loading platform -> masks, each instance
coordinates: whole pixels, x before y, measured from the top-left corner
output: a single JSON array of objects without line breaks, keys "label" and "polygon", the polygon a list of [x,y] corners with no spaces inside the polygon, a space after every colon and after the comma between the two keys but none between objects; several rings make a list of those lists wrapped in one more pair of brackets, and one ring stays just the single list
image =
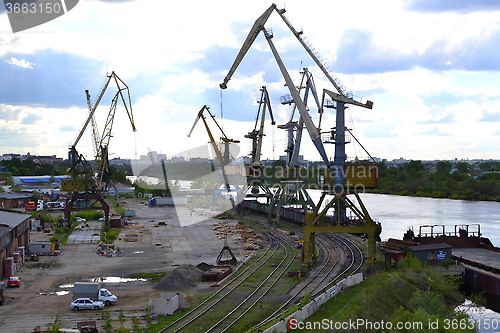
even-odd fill
[{"label": "loading platform", "polygon": [[455,258],[454,259],[467,265],[479,268],[496,273],[496,274],[500,274],[500,253],[492,250],[481,248],[464,248],[462,249],[453,249],[452,253]]}]

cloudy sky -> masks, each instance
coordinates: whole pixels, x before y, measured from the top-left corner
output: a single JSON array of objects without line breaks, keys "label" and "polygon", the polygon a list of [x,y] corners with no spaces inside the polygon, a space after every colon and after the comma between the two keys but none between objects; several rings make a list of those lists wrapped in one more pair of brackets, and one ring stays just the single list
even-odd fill
[{"label": "cloudy sky", "polygon": [[[152,150],[171,155],[205,144],[209,139],[200,122],[191,138],[187,136],[197,113],[205,104],[210,106],[228,137],[241,140],[241,154],[246,154],[251,146],[244,135],[253,129],[261,86],[267,86],[277,124],[285,124],[291,116],[290,106],[281,105],[279,98],[289,92],[264,36],[260,34],[223,92],[219,87],[254,22],[272,3],[267,1],[226,1],[80,0],[77,6],[57,19],[26,31],[13,33],[4,7],[0,5],[0,155],[10,152],[67,157],[67,148],[73,144],[88,115],[85,89],[95,98],[108,73],[113,71],[129,86],[137,132],[133,132],[122,104],[118,105],[110,147],[111,157],[133,158]],[[372,110],[351,106],[347,114],[348,126],[371,155],[379,158],[436,159],[468,158],[497,159],[500,139],[500,2],[494,0],[314,1],[294,1],[285,2],[287,17],[297,29],[301,29],[336,77],[356,96],[374,103]],[[293,80],[299,84],[301,68],[310,68],[319,94],[325,89],[334,89],[276,12],[265,25],[275,33],[273,40]],[[286,133],[267,122],[263,159],[283,155]],[[98,128],[103,128],[116,87],[110,86],[96,113]],[[309,160],[321,159],[306,133],[301,153]],[[76,149],[91,158],[92,153],[90,132],[88,129]],[[334,111],[329,109],[322,122],[322,131],[334,127]],[[350,158],[367,156],[357,145],[351,144],[346,152]],[[310,104],[311,116],[317,125],[317,109]],[[333,158],[333,147],[329,145],[326,152]],[[211,124],[214,135],[221,136]]]}]

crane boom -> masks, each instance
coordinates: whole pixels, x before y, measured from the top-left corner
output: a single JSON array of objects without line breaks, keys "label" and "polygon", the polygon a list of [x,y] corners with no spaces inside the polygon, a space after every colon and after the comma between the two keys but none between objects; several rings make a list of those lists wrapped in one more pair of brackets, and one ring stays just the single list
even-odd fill
[{"label": "crane boom", "polygon": [[[94,156],[98,154],[99,150],[99,139],[100,137],[96,121],[94,116],[91,117],[92,138],[94,149]],[[89,110],[89,114],[93,112],[93,109],[90,98],[91,97],[88,90],[85,90],[87,97],[87,103]]]},{"label": "crane boom", "polygon": [[369,101],[368,101],[364,104],[353,99],[342,95],[340,95],[334,92],[324,89],[323,94],[323,101],[325,97],[325,93],[331,97],[334,101],[338,102],[342,102],[346,104],[351,104],[362,107],[370,109],[372,109],[373,105],[373,102]]},{"label": "crane boom", "polygon": [[[91,105],[89,101],[88,102],[89,107],[91,107],[89,115],[79,134],[72,147],[74,149],[80,140],[84,133],[89,123],[92,119],[102,97],[108,86],[112,76],[114,73],[113,71],[112,75],[108,76],[108,77],[99,95],[97,100],[93,107]],[[89,98],[88,89],[87,92],[87,98]]]},{"label": "crane boom", "polygon": [[326,165],[329,166],[330,164],[318,130],[314,125],[310,116],[293,82],[276,49],[272,40],[272,35],[265,30],[263,30],[264,34],[279,67],[283,77],[297,107],[307,129],[313,143],[316,147]]},{"label": "crane boom", "polygon": [[311,44],[307,42],[307,40],[302,35],[302,31],[297,31],[292,25],[288,19],[284,16],[285,10],[276,10],[285,23],[296,37],[304,48],[312,58],[318,66],[326,76],[331,83],[332,83],[339,93],[345,96],[347,95],[346,89],[342,85],[338,79],[332,77],[326,65],[322,60],[318,53],[314,51]]},{"label": "crane boom", "polygon": [[[204,105],[198,113],[194,123],[188,135],[189,138],[196,125],[200,118],[201,118],[205,126],[208,135],[210,139],[210,142],[216,155],[221,167],[223,177],[225,184],[226,189],[228,193],[231,191],[230,187],[229,180],[225,171],[225,165],[224,160],[220,151],[211,132],[203,112],[207,111],[209,115],[213,118],[218,127],[222,131],[223,137],[220,138],[226,143],[237,143],[240,141],[229,139],[222,130],[222,129],[215,120],[215,116],[211,113],[208,106]],[[234,209],[235,204],[233,199],[231,196],[231,203]],[[225,149],[229,149],[228,147]]]},{"label": "crane boom", "polygon": [[210,142],[215,152],[221,166],[222,168],[225,164],[222,155],[216,144],[215,140],[206,121],[206,117],[203,114],[206,110],[213,119],[217,126],[221,131],[223,136],[221,138],[222,142],[235,143],[239,143],[239,140],[233,140],[228,138],[219,125],[215,119],[215,116],[210,112],[210,108],[205,104],[200,110],[190,131],[187,137],[190,137],[196,125],[201,118],[211,141]]},{"label": "crane boom", "polygon": [[[90,102],[90,95],[88,90],[86,90],[87,103],[89,110],[89,114],[73,145],[70,148],[71,155],[75,160],[71,169],[73,173],[73,177],[76,182],[78,173],[77,169],[79,165],[83,165],[85,177],[86,189],[92,189],[92,191],[98,191],[105,190],[104,183],[108,183],[111,174],[108,159],[108,149],[110,139],[112,135],[112,130],[117,103],[120,98],[122,100],[134,132],[136,129],[133,118],[131,100],[128,86],[112,71],[105,81],[94,105]],[[106,122],[100,138],[94,115],[100,102],[112,79],[115,81],[118,91],[113,98]],[[94,150],[94,165],[92,170],[89,170],[88,166],[82,155],[78,154],[76,147],[87,127],[91,122]],[[126,91],[128,95],[128,101],[124,98],[123,91]],[[72,190],[83,188],[78,186]]]},{"label": "crane boom", "polygon": [[273,10],[276,9],[276,5],[272,4],[255,22],[250,31],[233,64],[220,86],[221,89],[226,89],[228,81],[229,81],[249,49],[257,37],[265,23],[266,23]]}]

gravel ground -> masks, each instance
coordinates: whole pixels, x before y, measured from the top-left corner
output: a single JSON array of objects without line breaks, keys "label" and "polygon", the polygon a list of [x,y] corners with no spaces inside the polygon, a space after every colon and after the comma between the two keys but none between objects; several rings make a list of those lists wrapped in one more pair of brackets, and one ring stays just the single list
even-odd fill
[{"label": "gravel ground", "polygon": [[[211,225],[221,221],[209,219],[184,227],[180,226],[175,209],[171,207],[151,208],[146,206],[138,199],[128,199],[123,207],[136,210],[136,216],[133,220],[132,228],[123,229],[114,244],[123,252],[117,257],[108,257],[97,255],[97,244],[88,242],[81,232],[91,236],[101,228],[98,222],[87,222],[91,227],[75,231],[71,240],[64,248],[64,252],[61,256],[41,257],[38,262],[27,261],[17,274],[23,280],[20,288],[5,288],[5,305],[0,307],[0,333],[32,332],[36,326],[51,327],[54,322],[65,328],[76,328],[76,321],[97,320],[101,332],[106,324],[104,311],[86,311],[72,312],[69,307],[72,299],[71,288],[63,288],[65,284],[71,284],[78,281],[89,281],[96,278],[117,277],[126,278],[135,273],[163,271],[172,271],[181,265],[197,265],[203,262],[213,265],[224,244],[224,240],[217,237]],[[160,291],[152,287],[156,284],[144,279],[139,280],[105,283],[105,287],[118,297],[118,304],[105,309],[110,311],[111,323],[115,329],[121,326],[132,330],[134,316],[139,318],[139,327],[146,327],[145,317],[149,299],[159,297]],[[241,250],[243,243],[232,236],[227,242],[239,260],[248,252]],[[50,237],[42,232],[33,232],[31,241],[35,242]],[[125,236],[134,236],[135,242],[125,242]],[[198,290],[207,290],[207,286],[198,283]],[[121,309],[124,320],[120,321],[119,314]],[[158,225],[160,221],[164,221],[166,225]]]}]

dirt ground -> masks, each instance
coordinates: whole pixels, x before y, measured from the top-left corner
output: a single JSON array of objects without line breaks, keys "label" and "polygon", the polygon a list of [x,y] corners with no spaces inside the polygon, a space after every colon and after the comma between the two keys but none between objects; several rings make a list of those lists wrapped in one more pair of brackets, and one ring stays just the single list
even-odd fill
[{"label": "dirt ground", "polygon": [[[39,261],[27,261],[17,274],[23,282],[19,288],[5,288],[5,305],[0,307],[0,332],[31,332],[37,325],[44,329],[56,322],[61,328],[76,328],[76,321],[97,320],[100,332],[104,330],[106,311],[96,311],[92,310],[73,312],[69,307],[72,300],[72,289],[63,286],[79,281],[90,281],[96,278],[116,277],[127,278],[133,273],[138,273],[173,270],[180,265],[187,264],[196,265],[202,262],[213,264],[224,244],[224,240],[214,232],[212,224],[222,221],[210,219],[181,228],[175,209],[171,207],[151,208],[146,206],[138,199],[128,199],[123,207],[135,210],[136,214],[131,229],[123,228],[114,244],[122,251],[116,258],[97,255],[97,244],[90,244],[77,240],[64,246],[63,255],[39,257]],[[161,291],[154,289],[151,281],[145,279],[102,284],[118,297],[118,304],[104,308],[109,311],[110,322],[114,330],[123,327],[131,330],[136,326],[147,327],[146,318],[149,298],[158,298]],[[242,249],[243,242],[234,236],[228,239],[228,243],[239,260],[248,253]],[[32,242],[38,241],[49,236],[35,230],[32,234]],[[135,242],[124,242],[126,235],[135,238]],[[210,287],[201,283],[198,288],[206,291]],[[187,295],[197,293],[195,289],[187,292]],[[96,233],[100,225],[95,222]],[[161,220],[167,225],[158,225]]]}]

